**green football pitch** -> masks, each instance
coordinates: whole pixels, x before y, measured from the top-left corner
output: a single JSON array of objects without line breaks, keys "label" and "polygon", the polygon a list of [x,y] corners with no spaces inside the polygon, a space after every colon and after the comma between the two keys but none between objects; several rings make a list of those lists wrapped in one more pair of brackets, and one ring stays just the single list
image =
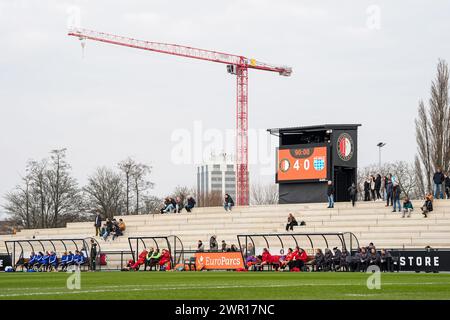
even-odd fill
[{"label": "green football pitch", "polygon": [[[443,299],[450,299],[450,274],[429,274],[403,273],[381,274],[380,284],[381,288],[370,290],[367,286],[367,280],[370,275],[362,273],[315,273],[259,272],[239,273],[233,272],[85,272],[80,274],[79,289],[67,289],[67,279],[71,274],[61,273],[0,273],[0,299],[147,299],[244,299],[248,300],[281,299]],[[68,281],[74,286],[75,282]]]}]

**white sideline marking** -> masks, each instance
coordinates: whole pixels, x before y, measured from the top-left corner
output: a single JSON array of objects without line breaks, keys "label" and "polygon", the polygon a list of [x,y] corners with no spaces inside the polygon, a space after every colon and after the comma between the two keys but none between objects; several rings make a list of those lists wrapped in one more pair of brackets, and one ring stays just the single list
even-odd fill
[{"label": "white sideline marking", "polygon": [[[339,284],[335,283],[331,284],[303,283],[299,284],[270,285],[260,285],[262,286],[249,285],[216,286],[201,286],[203,285],[194,286],[180,285],[176,287],[160,287],[152,285],[143,285],[129,286],[133,288],[126,289],[128,286],[109,286],[101,287],[102,289],[68,291],[42,292],[33,292],[4,294],[0,294],[0,297],[14,297],[27,296],[50,295],[60,295],[73,294],[88,293],[121,292],[140,291],[163,290],[185,290],[201,288],[204,289],[224,289],[247,288],[271,288],[282,287],[305,286],[363,286],[363,283],[347,284]],[[383,286],[390,285],[449,285],[450,283],[442,282],[418,282],[416,283],[383,283]],[[19,288],[15,290],[24,290],[24,288]],[[121,288],[124,290],[117,290],[114,288]],[[42,290],[42,288],[33,288],[36,289]],[[50,288],[54,290],[58,288]]]}]

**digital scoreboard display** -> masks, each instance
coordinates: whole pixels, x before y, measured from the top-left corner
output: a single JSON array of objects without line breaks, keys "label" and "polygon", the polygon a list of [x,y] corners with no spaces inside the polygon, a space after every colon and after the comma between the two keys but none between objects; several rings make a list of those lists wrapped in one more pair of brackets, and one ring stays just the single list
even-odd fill
[{"label": "digital scoreboard display", "polygon": [[306,146],[299,147],[295,146],[291,146],[288,148],[284,147],[278,149],[277,160],[277,169],[276,182],[285,182],[318,181],[324,181],[328,179],[328,146]]}]

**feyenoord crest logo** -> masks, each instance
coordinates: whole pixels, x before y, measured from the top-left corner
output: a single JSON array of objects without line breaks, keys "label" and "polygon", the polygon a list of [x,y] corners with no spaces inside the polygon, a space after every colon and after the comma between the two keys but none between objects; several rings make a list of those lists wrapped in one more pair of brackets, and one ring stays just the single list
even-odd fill
[{"label": "feyenoord crest logo", "polygon": [[350,135],[346,133],[344,133],[339,136],[337,143],[337,152],[340,158],[344,161],[348,161],[353,157],[354,149],[354,144],[352,139]]},{"label": "feyenoord crest logo", "polygon": [[282,172],[286,172],[288,171],[290,167],[290,163],[288,159],[282,159],[280,162],[279,167],[280,165],[280,169]]}]

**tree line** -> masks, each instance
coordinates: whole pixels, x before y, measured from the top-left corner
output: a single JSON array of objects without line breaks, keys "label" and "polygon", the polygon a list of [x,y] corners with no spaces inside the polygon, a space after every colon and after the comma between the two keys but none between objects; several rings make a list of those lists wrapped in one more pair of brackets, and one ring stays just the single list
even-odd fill
[{"label": "tree line", "polygon": [[41,160],[31,160],[26,163],[25,173],[21,178],[21,182],[12,190],[4,196],[5,202],[3,206],[11,221],[18,226],[26,228],[46,228],[63,227],[67,222],[80,221],[85,221],[91,218],[94,213],[99,212],[105,217],[112,217],[116,215],[151,213],[160,205],[161,199],[150,195],[148,191],[153,185],[149,178],[151,171],[150,166],[128,158],[118,164],[116,168],[98,167],[88,178],[87,184],[81,187],[72,175],[71,167],[66,158],[67,149],[58,149],[50,151],[50,156]]}]

